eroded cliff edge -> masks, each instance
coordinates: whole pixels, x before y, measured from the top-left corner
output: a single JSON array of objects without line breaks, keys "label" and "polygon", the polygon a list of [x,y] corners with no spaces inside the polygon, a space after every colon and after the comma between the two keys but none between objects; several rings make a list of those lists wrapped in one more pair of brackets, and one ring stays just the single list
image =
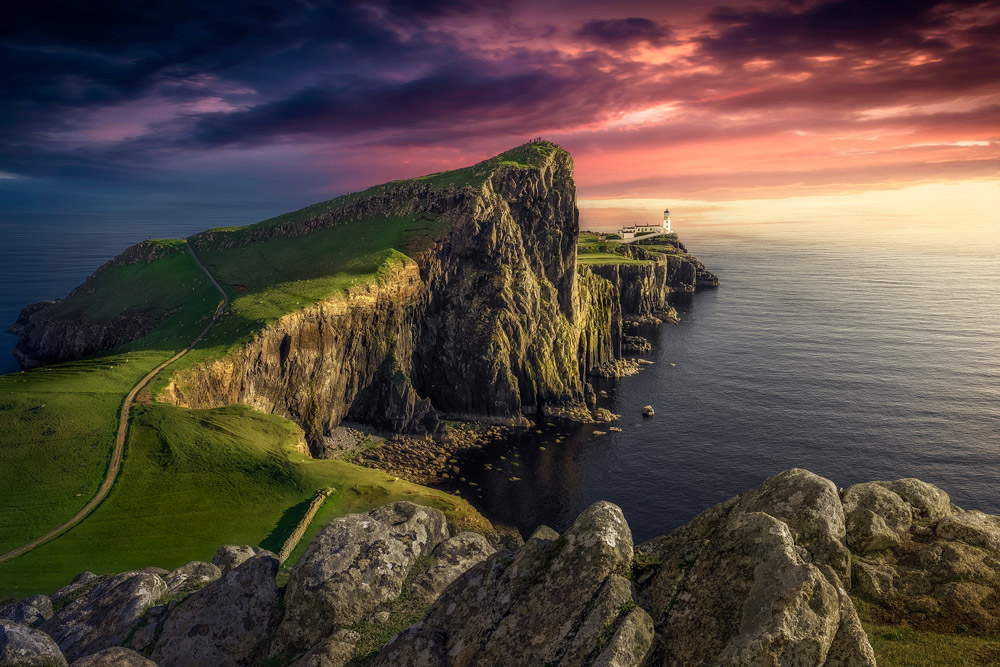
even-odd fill
[{"label": "eroded cliff edge", "polygon": [[[326,229],[352,226],[378,235],[379,226],[402,220],[413,229],[432,229],[413,242],[389,253],[375,276],[263,323],[231,349],[175,373],[156,398],[187,407],[206,408],[241,403],[297,421],[314,443],[348,417],[400,432],[438,433],[444,417],[507,424],[523,423],[526,415],[585,413],[589,373],[622,357],[622,322],[632,316],[668,310],[670,293],[696,289],[702,268],[692,257],[657,255],[651,265],[629,271],[577,266],[579,226],[572,157],[549,142],[534,142],[470,168],[459,178],[432,177],[388,184],[249,227],[210,230],[187,240],[210,267],[223,256],[280,239],[299,239],[308,244]],[[136,313],[140,326],[116,329],[116,338],[88,337],[84,324],[62,315],[71,309],[64,304],[26,308],[19,346],[34,361],[52,360],[52,331],[87,342],[73,347],[69,357],[92,353],[145,335],[157,323]],[[238,291],[242,286],[230,279],[228,287]]]}]

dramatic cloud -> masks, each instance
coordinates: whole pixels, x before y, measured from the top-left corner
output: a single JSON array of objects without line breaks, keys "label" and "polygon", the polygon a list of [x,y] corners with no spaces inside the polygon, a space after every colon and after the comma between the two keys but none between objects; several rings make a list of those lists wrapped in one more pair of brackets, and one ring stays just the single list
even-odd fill
[{"label": "dramatic cloud", "polygon": [[72,179],[102,191],[180,193],[189,188],[260,194],[272,187],[303,202],[370,184],[465,164],[540,134],[561,142],[575,154],[583,196],[776,196],[805,189],[900,187],[910,182],[996,177],[1000,168],[1000,7],[994,2],[939,0],[758,0],[748,5],[705,7],[701,2],[538,2],[476,3],[464,0],[314,2],[310,0],[225,0],[206,2],[51,1],[21,4],[0,23],[0,74],[4,81],[0,114],[0,197],[29,182],[41,193],[49,182],[54,193]]},{"label": "dramatic cloud", "polygon": [[593,20],[582,25],[575,33],[577,37],[595,44],[618,50],[623,50],[644,43],[654,46],[662,46],[670,42],[672,34],[668,28],[649,19],[633,18],[606,20]]}]

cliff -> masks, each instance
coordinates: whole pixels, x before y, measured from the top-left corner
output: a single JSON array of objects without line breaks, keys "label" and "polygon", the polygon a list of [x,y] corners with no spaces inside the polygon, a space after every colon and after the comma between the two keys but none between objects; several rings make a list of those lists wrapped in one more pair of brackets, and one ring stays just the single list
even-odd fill
[{"label": "cliff", "polygon": [[163,667],[202,665],[354,665],[455,667],[489,665],[795,665],[814,667],[873,667],[880,664],[925,664],[930,645],[941,664],[995,664],[996,601],[1000,592],[1000,517],[957,508],[944,490],[916,479],[862,483],[840,490],[831,480],[794,468],[709,509],[675,531],[636,546],[622,509],[601,501],[584,510],[562,534],[542,525],[522,544],[497,545],[477,533],[453,531],[440,511],[402,501],[329,522],[277,584],[278,560],[270,551],[229,545],[220,548],[212,562],[193,562],[169,572],[153,568],[102,577],[85,572],[50,597],[41,594],[0,608],[0,655],[30,655],[40,664],[110,664],[110,658]]},{"label": "cliff", "polygon": [[[209,230],[188,239],[189,245],[231,293],[232,305],[209,336],[158,389],[158,399],[197,409],[243,403],[299,422],[314,445],[348,416],[396,431],[436,434],[444,417],[516,425],[532,414],[586,414],[587,375],[622,357],[622,319],[667,311],[671,292],[695,290],[702,267],[675,244],[672,255],[634,247],[626,251],[649,259],[649,265],[610,269],[601,266],[577,267],[578,219],[572,157],[557,145],[534,141],[466,169],[386,184],[249,226]],[[155,268],[166,260],[140,244],[110,263],[59,305],[27,308],[18,324],[25,359],[71,358],[137,340],[150,333],[171,309],[141,295],[131,298],[147,308],[128,308],[103,318],[72,318],[84,296],[118,298],[118,293],[102,287],[113,277],[124,284],[125,267],[136,262]],[[80,343],[65,345],[60,336]]]},{"label": "cliff", "polygon": [[113,313],[101,307],[100,301],[119,298],[122,278],[133,270],[169,257],[174,259],[184,254],[183,246],[176,242],[144,241],[129,248],[103,265],[63,299],[34,303],[24,308],[10,330],[19,336],[13,353],[24,369],[80,358],[142,338],[151,331],[169,315],[169,308],[154,308],[134,295],[121,301]]}]

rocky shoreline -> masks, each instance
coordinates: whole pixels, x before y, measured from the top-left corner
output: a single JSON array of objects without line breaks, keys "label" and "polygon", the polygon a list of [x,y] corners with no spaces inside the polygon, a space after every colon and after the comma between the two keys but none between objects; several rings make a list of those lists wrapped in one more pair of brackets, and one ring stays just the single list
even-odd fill
[{"label": "rocky shoreline", "polygon": [[957,508],[944,490],[916,479],[868,482],[839,490],[831,480],[794,468],[769,479],[759,487],[714,506],[674,532],[634,546],[627,520],[618,507],[602,501],[585,510],[562,534],[542,525],[526,541],[503,546],[493,537],[450,529],[441,511],[402,502],[330,521],[290,570],[281,570],[275,554],[248,546],[222,546],[211,562],[192,562],[171,572],[155,568],[110,575],[81,574],[61,590],[0,606],[0,665],[280,666],[327,667],[350,665],[460,667],[485,664],[616,665],[789,665],[837,667],[875,665],[877,660],[861,620],[890,621],[936,631],[990,634],[1000,630],[1000,517]]}]

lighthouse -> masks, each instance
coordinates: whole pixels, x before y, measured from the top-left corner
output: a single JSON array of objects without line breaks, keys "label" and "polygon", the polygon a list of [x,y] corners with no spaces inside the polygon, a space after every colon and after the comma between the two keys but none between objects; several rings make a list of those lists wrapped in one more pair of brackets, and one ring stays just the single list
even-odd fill
[{"label": "lighthouse", "polygon": [[669,209],[665,209],[663,215],[663,227],[668,233],[671,232],[671,221]]}]

